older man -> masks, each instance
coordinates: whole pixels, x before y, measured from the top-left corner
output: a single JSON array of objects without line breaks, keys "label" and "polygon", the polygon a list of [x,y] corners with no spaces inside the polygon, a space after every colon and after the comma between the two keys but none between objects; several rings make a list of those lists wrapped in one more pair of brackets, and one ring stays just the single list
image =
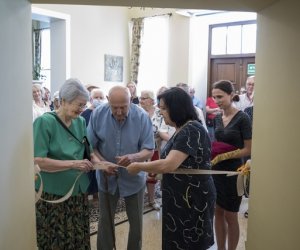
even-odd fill
[{"label": "older man", "polygon": [[[112,163],[106,171],[98,171],[97,176],[99,192],[100,215],[98,229],[97,250],[112,250],[115,246],[114,218],[117,202],[120,197],[124,197],[126,206],[126,211],[130,225],[127,250],[140,250],[142,246],[142,226],[143,204],[145,185],[145,174],[133,175],[128,174],[127,170],[123,168],[134,162],[142,162],[152,157],[154,146],[154,141],[151,121],[148,115],[138,106],[130,103],[130,94],[127,88],[119,86],[115,86],[110,90],[107,104],[101,106],[93,111],[88,128],[88,135],[93,146],[96,154],[102,159]],[[115,163],[120,166],[117,169]]]},{"label": "older man", "polygon": [[239,95],[240,99],[239,101],[234,103],[235,106],[240,110],[244,111],[246,108],[251,107],[253,106],[254,90],[255,80],[255,76],[249,76],[246,81],[246,93]]}]

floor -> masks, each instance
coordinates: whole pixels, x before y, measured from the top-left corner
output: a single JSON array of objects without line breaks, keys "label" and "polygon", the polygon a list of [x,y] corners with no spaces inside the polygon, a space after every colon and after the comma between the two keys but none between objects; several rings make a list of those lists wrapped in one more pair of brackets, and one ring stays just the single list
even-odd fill
[{"label": "floor", "polygon": [[[153,211],[144,215],[143,241],[143,250],[161,250],[161,211]],[[247,233],[247,220],[244,216],[244,212],[247,211],[248,203],[248,199],[244,198],[241,205],[239,214],[240,234],[240,238],[237,250],[245,250],[245,244]],[[127,243],[128,229],[128,222],[126,222],[117,226],[116,227],[116,248],[119,250],[126,250]],[[91,236],[91,249],[96,250],[96,245],[97,235]],[[216,244],[208,250],[217,250]]]}]

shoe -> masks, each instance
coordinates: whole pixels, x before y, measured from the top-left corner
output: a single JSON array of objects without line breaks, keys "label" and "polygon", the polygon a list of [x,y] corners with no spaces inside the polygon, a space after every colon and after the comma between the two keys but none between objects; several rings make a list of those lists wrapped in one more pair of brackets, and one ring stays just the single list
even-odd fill
[{"label": "shoe", "polygon": [[160,210],[160,205],[158,204],[154,201],[155,202],[149,202],[149,206],[158,211]]},{"label": "shoe", "polygon": [[248,218],[248,212],[247,210],[244,214],[244,217],[247,218]]}]

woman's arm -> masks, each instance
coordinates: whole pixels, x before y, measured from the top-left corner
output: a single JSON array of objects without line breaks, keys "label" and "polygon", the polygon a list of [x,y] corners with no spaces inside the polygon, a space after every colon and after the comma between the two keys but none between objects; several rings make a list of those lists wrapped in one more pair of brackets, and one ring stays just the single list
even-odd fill
[{"label": "woman's arm", "polygon": [[34,163],[38,165],[42,171],[47,172],[56,172],[63,171],[71,169],[76,169],[87,172],[93,169],[93,164],[89,161],[85,159],[86,160],[60,160],[52,159],[47,157],[41,158],[43,157],[35,157],[34,159]]},{"label": "woman's arm", "polygon": [[169,134],[167,133],[169,132],[160,132],[159,130],[159,135],[162,140],[168,141],[170,138]]},{"label": "woman's arm", "polygon": [[251,139],[249,140],[244,140],[244,147],[241,149],[239,151],[235,157],[233,158],[239,158],[251,156],[251,147],[252,141]]},{"label": "woman's arm", "polygon": [[188,155],[180,151],[176,150],[171,150],[167,157],[164,159],[148,162],[135,162],[130,164],[127,168],[128,172],[131,174],[136,174],[141,171],[143,171],[151,173],[167,173],[175,171],[182,163],[188,156]]}]

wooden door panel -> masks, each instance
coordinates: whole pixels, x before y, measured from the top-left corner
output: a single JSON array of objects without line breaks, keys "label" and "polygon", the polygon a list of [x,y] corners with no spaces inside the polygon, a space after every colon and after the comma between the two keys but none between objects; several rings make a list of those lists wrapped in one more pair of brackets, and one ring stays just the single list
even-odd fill
[{"label": "wooden door panel", "polygon": [[239,57],[237,58],[219,58],[211,59],[210,69],[210,79],[208,85],[208,95],[211,95],[210,91],[213,83],[220,80],[229,80],[234,84],[235,92],[239,94],[241,87],[245,87],[245,83],[248,76],[247,74],[247,70],[248,64],[252,64],[255,63],[255,57]]},{"label": "wooden door panel", "polygon": [[236,85],[240,83],[239,82],[240,75],[239,66],[239,59],[213,59],[212,62],[212,77],[211,75],[212,82],[210,83],[213,83],[220,80],[229,80],[234,84],[235,88],[235,89],[239,89],[239,85],[237,88]]}]

